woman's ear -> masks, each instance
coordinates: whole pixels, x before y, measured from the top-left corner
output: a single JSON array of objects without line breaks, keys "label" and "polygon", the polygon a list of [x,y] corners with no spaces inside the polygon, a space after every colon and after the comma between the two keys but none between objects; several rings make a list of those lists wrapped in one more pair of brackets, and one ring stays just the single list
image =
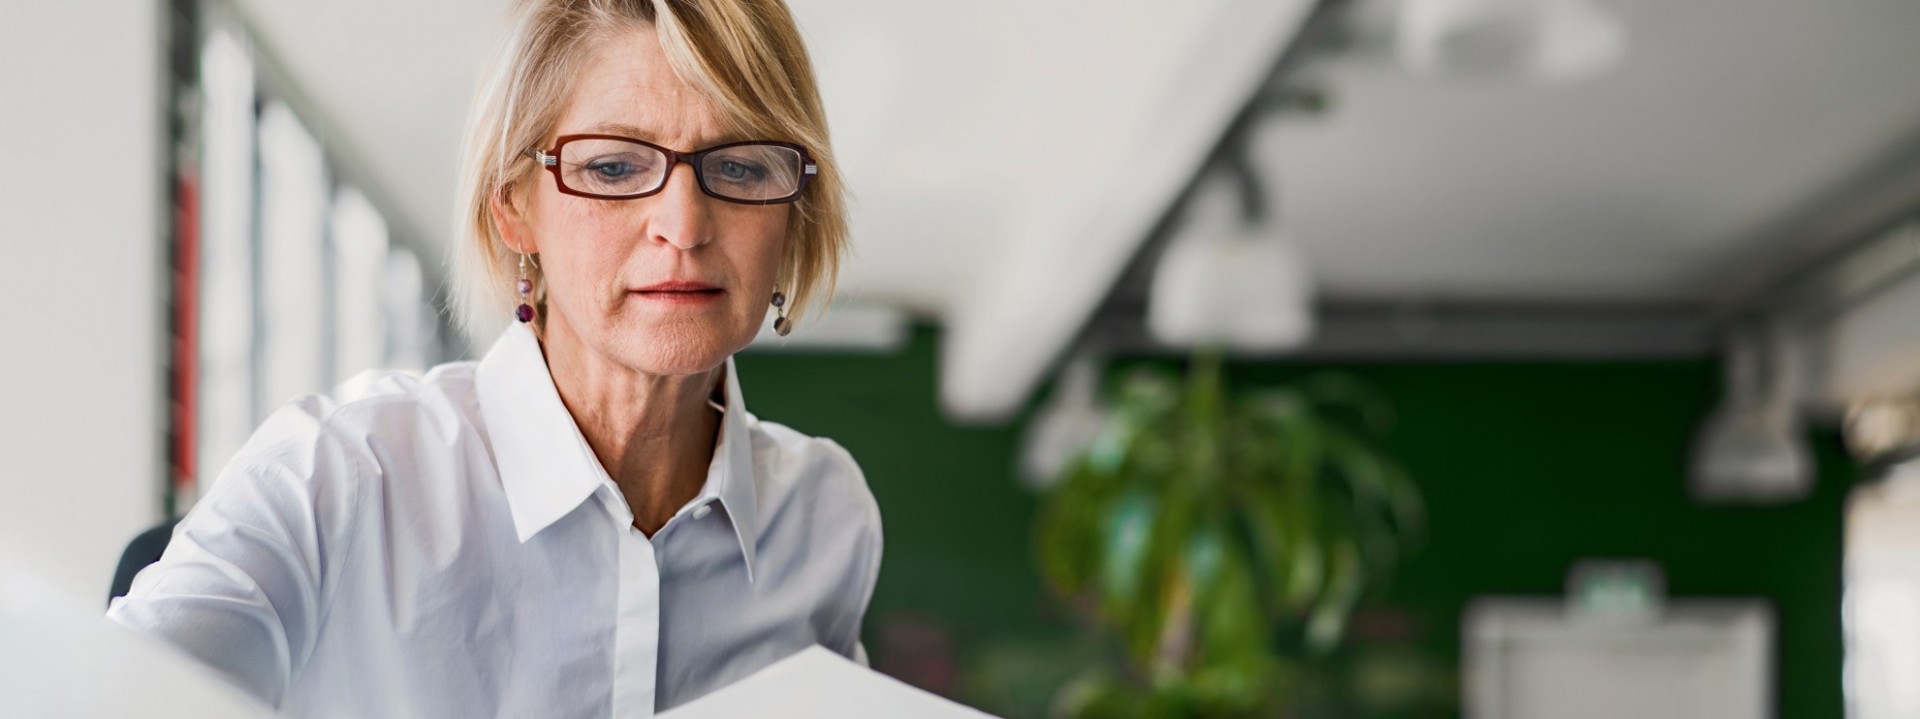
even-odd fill
[{"label": "woman's ear", "polygon": [[510,183],[504,185],[489,198],[489,207],[494,223],[506,245],[517,253],[526,254],[535,254],[539,252],[537,243],[529,229],[521,209],[514,201],[514,185]]}]

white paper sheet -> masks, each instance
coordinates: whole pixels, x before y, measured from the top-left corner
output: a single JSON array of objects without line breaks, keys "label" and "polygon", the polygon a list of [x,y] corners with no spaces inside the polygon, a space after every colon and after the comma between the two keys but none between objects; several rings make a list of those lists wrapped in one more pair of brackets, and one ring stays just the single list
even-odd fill
[{"label": "white paper sheet", "polygon": [[813,646],[720,690],[660,715],[660,719],[725,719],[778,716],[784,719],[850,719],[912,717],[919,719],[993,719],[990,715],[918,689],[861,666],[823,647]]},{"label": "white paper sheet", "polygon": [[156,719],[264,719],[273,715],[270,710],[188,656],[154,638],[136,633],[99,616],[98,595],[72,596],[8,556],[6,547],[0,547],[0,718],[89,719],[96,717],[150,717]]}]

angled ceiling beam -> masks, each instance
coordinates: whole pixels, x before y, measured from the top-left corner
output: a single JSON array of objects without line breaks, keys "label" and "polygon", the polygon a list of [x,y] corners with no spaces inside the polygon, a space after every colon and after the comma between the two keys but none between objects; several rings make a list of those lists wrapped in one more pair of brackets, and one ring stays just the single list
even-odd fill
[{"label": "angled ceiling beam", "polygon": [[1012,248],[986,276],[981,290],[953,309],[942,349],[941,400],[947,414],[958,421],[991,422],[1009,419],[1065,352],[1084,335],[1094,315],[1145,245],[1170,229],[1180,207],[1237,134],[1261,112],[1269,87],[1303,56],[1303,47],[1333,23],[1349,0],[1281,1],[1238,2],[1223,12],[1178,87],[1165,89],[1158,116],[1149,125],[1162,131],[1136,140],[1125,176],[1101,178],[1107,188],[1091,206],[1070,208],[1056,221],[1010,243]]}]

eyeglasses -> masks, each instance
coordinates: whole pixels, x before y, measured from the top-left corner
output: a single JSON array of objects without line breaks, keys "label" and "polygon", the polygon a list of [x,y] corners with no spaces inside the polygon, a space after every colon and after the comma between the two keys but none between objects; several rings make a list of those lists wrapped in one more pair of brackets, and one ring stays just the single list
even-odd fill
[{"label": "eyeglasses", "polygon": [[552,150],[528,152],[554,175],[560,192],[583,197],[620,200],[648,197],[662,191],[672,168],[682,161],[692,166],[698,183],[705,194],[728,202],[763,205],[796,202],[809,180],[819,172],[803,146],[773,141],[748,141],[729,143],[685,154],[637,139],[611,135],[567,135],[558,137]]}]

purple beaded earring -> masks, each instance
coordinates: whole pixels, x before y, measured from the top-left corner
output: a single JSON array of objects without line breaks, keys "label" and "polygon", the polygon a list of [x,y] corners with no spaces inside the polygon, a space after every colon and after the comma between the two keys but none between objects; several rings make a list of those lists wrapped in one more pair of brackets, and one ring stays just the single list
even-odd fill
[{"label": "purple beaded earring", "polygon": [[785,308],[786,296],[776,287],[771,298],[771,305],[777,309],[779,313],[773,325],[775,331],[778,336],[787,336],[792,328],[787,316],[787,312]]},{"label": "purple beaded earring", "polygon": [[519,277],[516,282],[516,288],[521,298],[521,302],[515,310],[515,318],[522,323],[529,323],[534,317],[534,309],[531,305],[531,295],[533,288],[533,283],[528,273],[529,259],[527,254],[521,252],[519,264]]}]

